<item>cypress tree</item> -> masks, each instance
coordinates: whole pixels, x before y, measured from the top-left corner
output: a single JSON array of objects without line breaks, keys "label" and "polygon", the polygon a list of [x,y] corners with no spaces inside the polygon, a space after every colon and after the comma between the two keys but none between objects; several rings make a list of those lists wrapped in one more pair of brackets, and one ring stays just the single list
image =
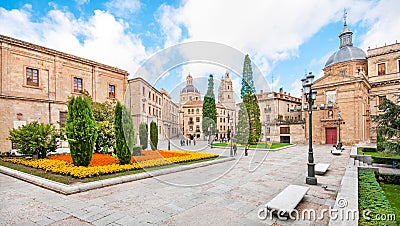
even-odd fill
[{"label": "cypress tree", "polygon": [[249,133],[249,124],[247,111],[245,106],[244,103],[240,103],[240,107],[238,115],[239,118],[238,119],[237,131],[236,138],[238,143],[242,144],[246,144],[248,143]]},{"label": "cypress tree", "polygon": [[157,149],[158,141],[158,130],[157,125],[153,120],[150,124],[150,142],[151,148],[152,150],[156,150]]},{"label": "cypress tree", "polygon": [[68,105],[68,111],[66,123],[66,133],[68,140],[72,159],[75,166],[88,166],[91,160],[97,135],[98,129],[95,121],[90,103],[90,100],[86,97],[79,96],[70,98]]},{"label": "cypress tree", "polygon": [[142,122],[141,124],[140,122],[139,129],[139,135],[140,143],[141,147],[143,150],[147,148],[148,142],[148,127],[147,123]]},{"label": "cypress tree", "polygon": [[216,124],[217,122],[217,112],[216,108],[214,90],[214,86],[213,75],[211,74],[209,75],[208,84],[208,88],[205,96],[204,99],[202,110],[202,128],[203,132],[206,136],[210,135],[209,132],[209,127],[210,129],[212,124],[212,134],[214,133],[217,128]]},{"label": "cypress tree", "polygon": [[114,124],[116,144],[116,154],[118,158],[120,164],[129,164],[131,160],[133,148],[134,148],[134,132],[132,120],[129,110],[118,102],[115,108],[115,119]]},{"label": "cypress tree", "polygon": [[[239,124],[245,125],[248,124],[248,129],[245,130],[249,132],[248,139],[248,143],[253,144],[258,142],[260,138],[261,132],[260,111],[257,98],[254,84],[253,79],[253,74],[252,70],[251,61],[249,55],[247,54],[244,61],[241,92],[241,97],[245,108],[247,112],[247,119],[248,123],[245,122],[241,123],[239,118]],[[241,120],[244,120],[243,116]]]}]

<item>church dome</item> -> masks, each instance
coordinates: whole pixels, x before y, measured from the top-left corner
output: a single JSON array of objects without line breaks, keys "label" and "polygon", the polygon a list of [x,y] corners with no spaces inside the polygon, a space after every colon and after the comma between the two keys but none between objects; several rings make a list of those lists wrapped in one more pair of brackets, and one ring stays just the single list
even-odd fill
[{"label": "church dome", "polygon": [[346,15],[347,13],[345,11],[344,20],[344,26],[342,30],[339,35],[340,43],[339,50],[332,54],[328,59],[325,65],[325,67],[338,63],[353,60],[366,60],[366,53],[361,49],[353,46],[352,39],[352,31],[347,27],[346,20]]},{"label": "church dome", "polygon": [[181,93],[193,92],[198,93],[200,92],[192,85],[186,85],[181,91]]},{"label": "church dome", "polygon": [[194,87],[193,82],[193,77],[189,74],[186,78],[187,84],[181,91],[181,93],[190,93],[188,92],[201,93],[197,90],[198,89]]},{"label": "church dome", "polygon": [[356,47],[350,46],[344,46],[330,56],[327,61],[325,65],[325,67],[326,67],[330,65],[342,62],[353,60],[366,60],[366,56],[365,52],[361,49]]}]

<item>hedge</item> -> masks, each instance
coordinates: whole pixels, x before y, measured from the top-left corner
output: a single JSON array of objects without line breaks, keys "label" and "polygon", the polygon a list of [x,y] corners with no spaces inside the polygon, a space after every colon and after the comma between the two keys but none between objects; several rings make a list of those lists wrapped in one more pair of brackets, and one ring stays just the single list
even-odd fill
[{"label": "hedge", "polygon": [[[379,221],[375,220],[381,216],[386,216],[395,214],[384,192],[376,180],[374,171],[371,170],[359,169],[359,225],[396,225],[396,221],[381,220]],[[368,210],[369,214],[366,216],[369,218],[365,218],[364,215]]]},{"label": "hedge", "polygon": [[386,157],[382,157],[372,156],[372,160],[374,164],[375,163],[384,164],[393,165],[393,162],[397,162],[398,163],[394,166],[397,168],[398,168],[400,163],[400,159],[398,158]]},{"label": "hedge", "polygon": [[400,174],[395,174],[383,173],[379,173],[378,177],[378,181],[387,184],[393,184],[400,185]]}]

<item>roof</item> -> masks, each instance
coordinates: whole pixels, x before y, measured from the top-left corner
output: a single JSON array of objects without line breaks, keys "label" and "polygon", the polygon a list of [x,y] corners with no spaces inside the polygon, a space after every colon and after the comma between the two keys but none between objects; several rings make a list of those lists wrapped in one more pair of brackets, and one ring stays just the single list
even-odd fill
[{"label": "roof", "polygon": [[201,100],[191,100],[193,101],[189,101],[184,104],[183,107],[193,106],[197,106],[201,105],[201,106],[203,105],[203,101]]},{"label": "roof", "polygon": [[327,61],[325,65],[325,67],[329,66],[330,65],[342,62],[353,60],[366,60],[366,54],[362,49],[352,46],[344,46],[330,56]]},{"label": "roof", "polygon": [[198,88],[196,88],[192,85],[186,85],[181,91],[181,93],[186,93],[190,92],[201,93],[196,89]]}]

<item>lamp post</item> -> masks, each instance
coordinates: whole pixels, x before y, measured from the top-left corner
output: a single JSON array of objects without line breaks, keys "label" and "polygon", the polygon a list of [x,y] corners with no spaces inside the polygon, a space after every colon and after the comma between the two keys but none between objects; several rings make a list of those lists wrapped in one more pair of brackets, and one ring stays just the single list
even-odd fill
[{"label": "lamp post", "polygon": [[338,143],[336,147],[337,150],[341,150],[342,148],[341,138],[340,135],[341,135],[340,132],[341,116],[341,112],[339,109],[338,114]]},{"label": "lamp post", "polygon": [[233,120],[233,117],[232,119],[228,113],[228,119],[229,125],[228,132],[228,136],[230,140],[230,155],[232,158],[233,154],[232,144],[231,131],[232,131],[231,128]]},{"label": "lamp post", "polygon": [[265,130],[264,129],[265,137],[265,148],[267,148],[267,125],[268,125],[267,121],[264,122]]},{"label": "lamp post", "polygon": [[308,102],[309,122],[309,141],[308,162],[308,175],[306,178],[306,184],[312,185],[316,185],[317,183],[317,179],[315,176],[315,166],[313,154],[312,141],[312,110],[314,102],[316,98],[316,91],[311,88],[314,79],[314,75],[310,72],[306,77],[301,80],[302,82],[303,90],[306,97],[306,101]]},{"label": "lamp post", "polygon": [[171,124],[169,123],[167,123],[168,131],[168,150],[170,150],[170,128]]}]

